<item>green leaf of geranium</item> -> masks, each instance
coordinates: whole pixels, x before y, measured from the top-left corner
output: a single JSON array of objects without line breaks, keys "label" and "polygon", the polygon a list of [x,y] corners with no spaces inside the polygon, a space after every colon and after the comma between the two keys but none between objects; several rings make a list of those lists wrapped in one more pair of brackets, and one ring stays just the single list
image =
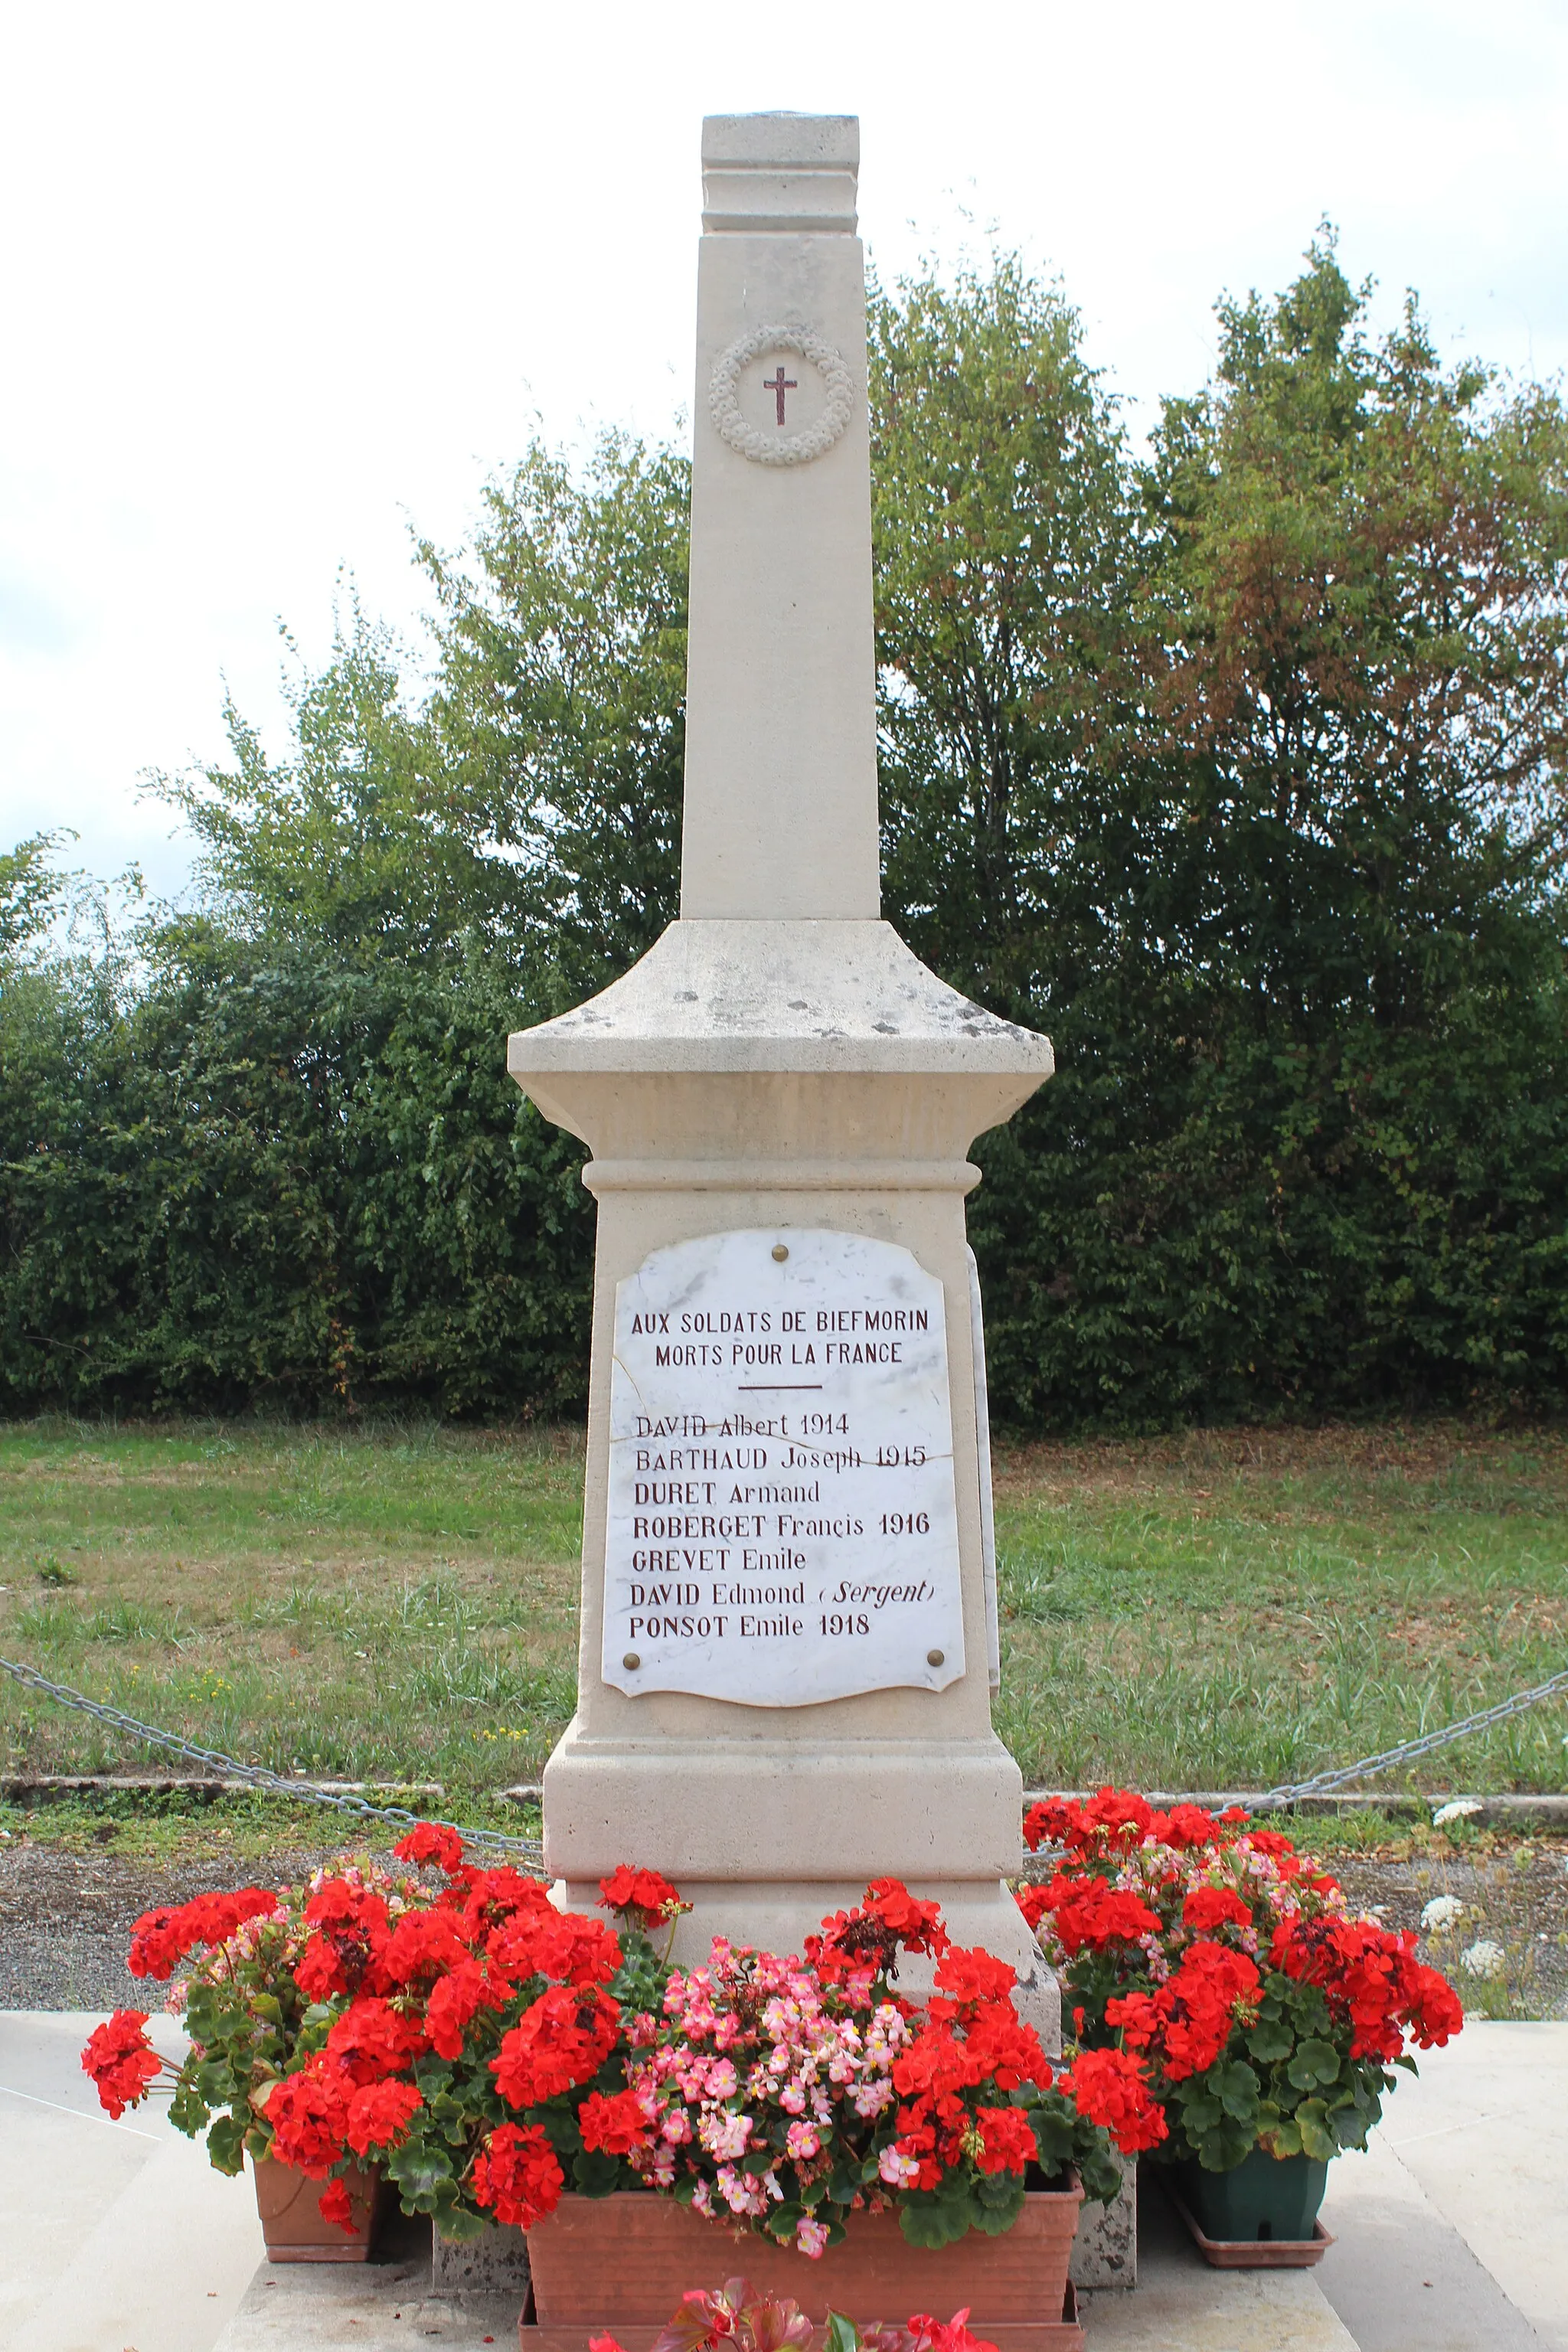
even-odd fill
[{"label": "green leaf of geranium", "polygon": [[1255,2125],[1258,2105],[1258,2080],[1250,2067],[1237,2060],[1226,2064],[1211,2069],[1208,2080],[1226,2116],[1251,2127]]},{"label": "green leaf of geranium", "polygon": [[953,2242],[978,2223],[979,2210],[969,2180],[961,2170],[949,2173],[937,2189],[910,2191],[900,2206],[900,2226],[908,2242],[932,2246]]},{"label": "green leaf of geranium", "polygon": [[1023,2176],[1006,2173],[983,2177],[975,2184],[972,2198],[971,2225],[990,2235],[1001,2235],[1012,2228],[1024,2209],[1025,2185]]},{"label": "green leaf of geranium", "polygon": [[482,2235],[489,2225],[484,2216],[468,2210],[460,2206],[454,2206],[450,2210],[443,2209],[437,2218],[437,2227],[441,2237],[449,2242],[470,2242]]},{"label": "green leaf of geranium", "polygon": [[223,2115],[214,2121],[206,2141],[209,2158],[216,2169],[230,2177],[237,2177],[243,2171],[245,2143],[245,2126],[229,2115]]},{"label": "green leaf of geranium", "polygon": [[195,2137],[205,2126],[213,2111],[194,2083],[182,2081],[170,2100],[169,2116],[175,2127],[190,2137]]},{"label": "green leaf of geranium", "polygon": [[446,2151],[416,2136],[405,2143],[387,2161],[386,2171],[398,2187],[405,2210],[436,2211],[438,2192],[444,2184],[451,2184],[453,2178],[452,2163]]},{"label": "green leaf of geranium", "polygon": [[1271,2064],[1289,2055],[1291,2050],[1293,2038],[1289,2027],[1279,2020],[1261,2018],[1247,2037],[1247,2046],[1251,2055],[1263,2063]]},{"label": "green leaf of geranium", "polygon": [[1295,2120],[1299,2129],[1303,2153],[1321,2162],[1331,2159],[1338,2153],[1338,2144],[1328,2124],[1327,2111],[1321,2100],[1304,2099],[1297,2109]]},{"label": "green leaf of geranium", "polygon": [[1315,2084],[1329,2085],[1337,2080],[1340,2071],[1340,2055],[1331,2043],[1321,2039],[1308,2039],[1299,2045],[1287,2071],[1289,2081],[1298,2088],[1307,2090]]},{"label": "green leaf of geranium", "polygon": [[574,2185],[584,2195],[590,2198],[603,2198],[611,2195],[620,2184],[622,2168],[618,2158],[604,2152],[582,2149],[572,2158],[571,2174]]}]

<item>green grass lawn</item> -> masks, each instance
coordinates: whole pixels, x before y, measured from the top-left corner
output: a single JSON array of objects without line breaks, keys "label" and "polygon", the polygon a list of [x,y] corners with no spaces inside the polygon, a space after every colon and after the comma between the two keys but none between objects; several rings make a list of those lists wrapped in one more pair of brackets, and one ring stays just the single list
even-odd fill
[{"label": "green grass lawn", "polygon": [[[433,1428],[351,1431],[185,1423],[121,1428],[56,1422],[0,1428],[0,1652],[240,1759],[337,1778],[440,1780],[452,1807],[538,1774],[574,1698],[582,1454],[575,1433],[476,1434]],[[1557,1433],[1499,1434],[1432,1424],[1317,1433],[1216,1433],[1168,1441],[997,1448],[1004,1681],[996,1718],[1031,1784],[1079,1785],[1109,1776],[1163,1788],[1265,1786],[1375,1748],[1502,1696],[1568,1663],[1568,1440]],[[1420,1768],[1411,1786],[1559,1790],[1568,1785],[1568,1706],[1542,1708]],[[0,1677],[0,1731],[11,1772],[142,1767],[159,1759]]]}]

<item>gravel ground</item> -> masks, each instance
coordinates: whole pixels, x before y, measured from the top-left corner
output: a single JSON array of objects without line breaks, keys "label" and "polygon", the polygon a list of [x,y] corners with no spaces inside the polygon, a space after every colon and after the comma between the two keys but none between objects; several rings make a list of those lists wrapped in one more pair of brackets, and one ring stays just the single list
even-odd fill
[{"label": "gravel ground", "polygon": [[217,1885],[293,1883],[327,1858],[330,1850],[280,1856],[270,1865],[236,1873],[210,1861],[177,1869],[132,1863],[112,1855],[78,1853],[16,1838],[0,1844],[0,2008],[95,2011],[124,2006],[151,2010],[160,2006],[165,1988],[130,1977],[124,1964],[132,1921],[157,1905],[184,1902]]},{"label": "gravel ground", "polygon": [[[337,1849],[287,1853],[247,1870],[227,1872],[211,1861],[178,1869],[139,1864],[108,1853],[73,1852],[17,1838],[0,1844],[0,2008],[96,2010],[153,2005],[162,1990],[129,1978],[123,1962],[132,1920],[155,1905],[184,1901],[216,1884],[297,1882]],[[1568,2019],[1568,1844],[1556,1841],[1436,1860],[1341,1857],[1332,1866],[1358,1907],[1380,1910],[1390,1926],[1418,1928],[1422,1909],[1434,1895],[1451,1895],[1465,1906],[1464,1916],[1446,1937],[1423,1938],[1424,1954],[1454,1978],[1469,2006],[1516,2016]],[[1507,1958],[1501,1982],[1481,1986],[1458,1965],[1458,1955],[1479,1940],[1500,1945]]]}]

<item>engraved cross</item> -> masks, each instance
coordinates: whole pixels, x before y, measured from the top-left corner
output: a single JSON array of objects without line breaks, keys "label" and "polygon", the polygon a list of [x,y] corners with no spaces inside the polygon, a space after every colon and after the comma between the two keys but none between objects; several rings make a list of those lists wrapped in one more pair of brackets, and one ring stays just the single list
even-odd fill
[{"label": "engraved cross", "polygon": [[796,380],[786,379],[782,360],[778,364],[773,376],[763,379],[763,388],[774,392],[776,405],[776,423],[782,428],[785,422],[785,394],[787,391],[798,388]]}]

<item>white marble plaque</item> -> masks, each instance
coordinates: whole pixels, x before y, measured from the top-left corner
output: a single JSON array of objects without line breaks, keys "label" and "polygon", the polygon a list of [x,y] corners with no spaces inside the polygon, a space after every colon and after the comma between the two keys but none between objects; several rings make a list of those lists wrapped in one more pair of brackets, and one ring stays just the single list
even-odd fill
[{"label": "white marble plaque", "polygon": [[965,1671],[942,1284],[901,1246],[847,1233],[782,1227],[708,1235],[656,1251],[617,1288],[605,1596],[604,1679],[623,1692],[675,1691],[770,1706],[805,1705],[898,1685],[940,1690]]}]

